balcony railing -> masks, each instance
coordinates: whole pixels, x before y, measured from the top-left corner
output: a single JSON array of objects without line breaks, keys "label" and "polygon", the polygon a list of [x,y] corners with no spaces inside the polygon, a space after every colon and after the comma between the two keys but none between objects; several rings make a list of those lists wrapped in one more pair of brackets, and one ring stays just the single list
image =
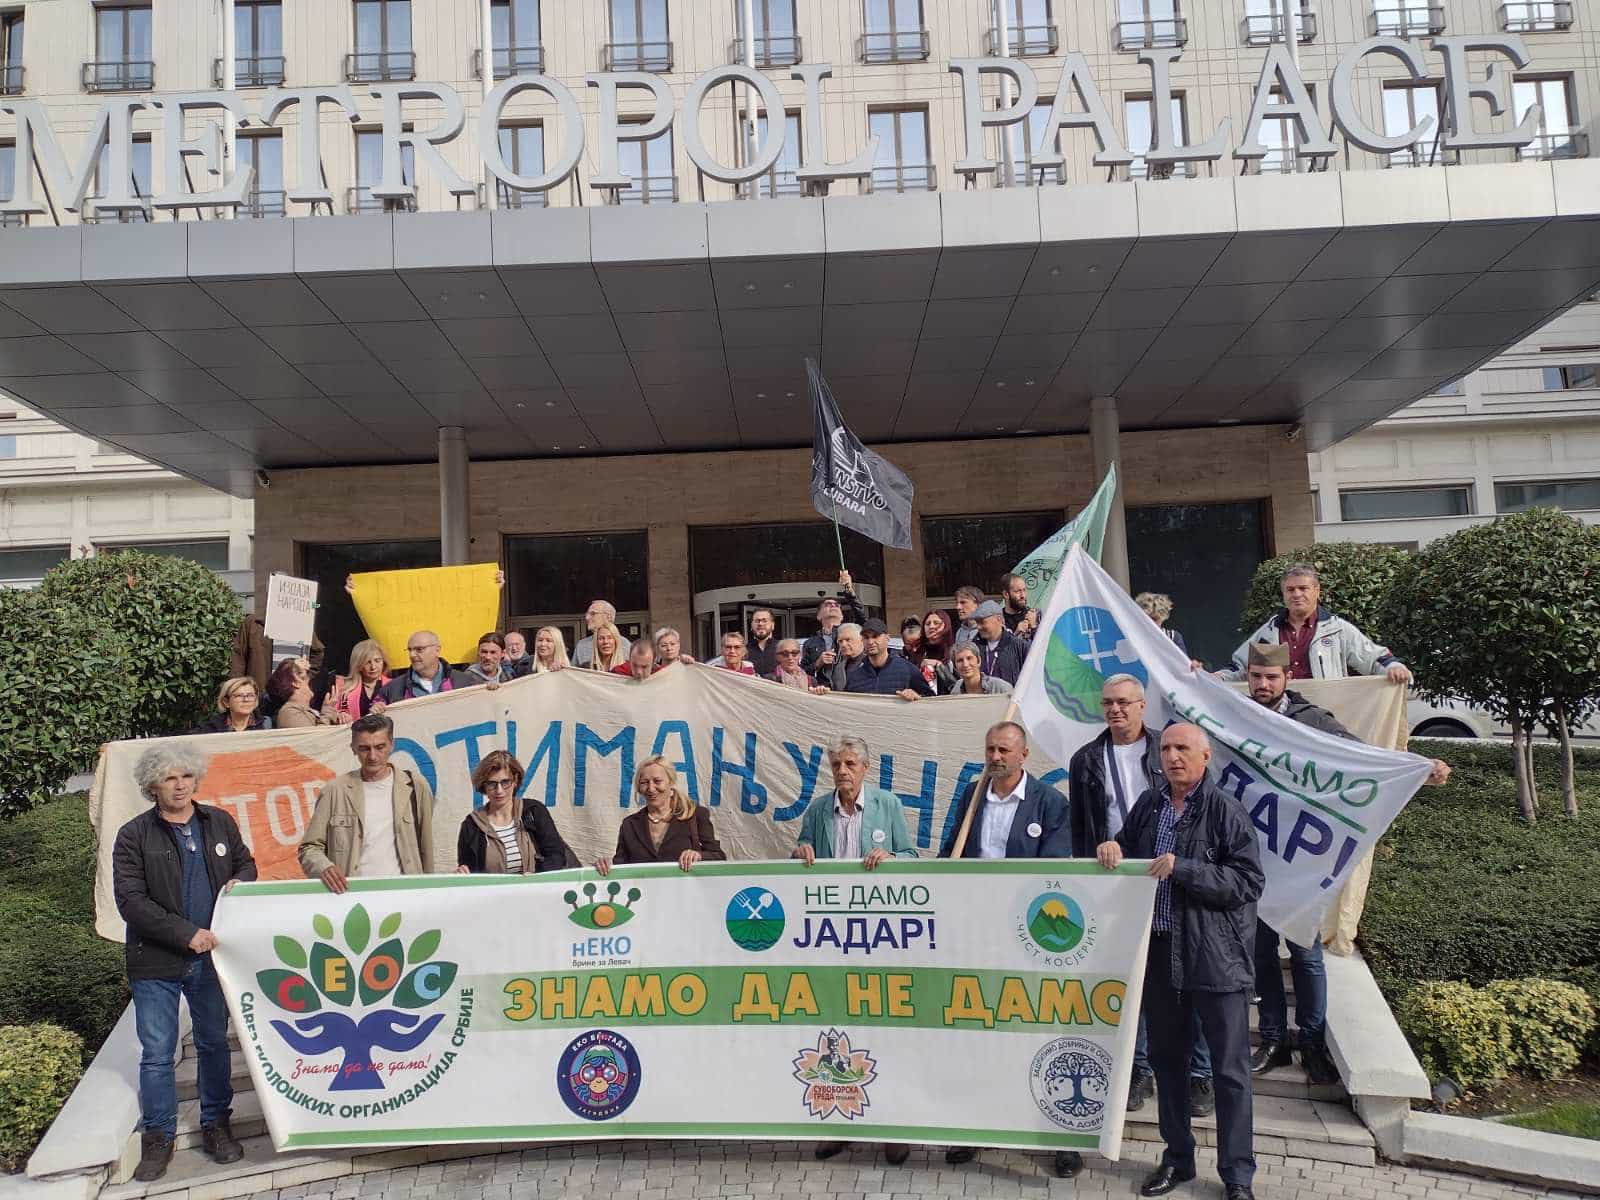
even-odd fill
[{"label": "balcony railing", "polygon": [[149,207],[140,208],[101,211],[93,207],[91,202],[84,207],[80,216],[81,223],[88,224],[143,223],[153,220]]},{"label": "balcony railing", "polygon": [[[755,66],[765,68],[794,65],[802,62],[802,40],[798,34],[768,34],[756,36],[753,40],[753,54]],[[730,42],[728,62],[738,64],[745,62],[745,44],[743,38],[737,37]]]},{"label": "balcony railing", "polygon": [[[260,56],[256,57],[235,57],[235,88],[280,86],[285,80],[286,59],[282,56]],[[222,58],[213,60],[213,81],[215,88],[224,87]]]},{"label": "balcony railing", "polygon": [[0,212],[0,228],[18,228],[27,226],[28,214],[15,212]]},{"label": "balcony railing", "polygon": [[1125,168],[1126,178],[1131,181],[1165,180],[1170,179],[1190,178],[1196,174],[1196,164],[1184,161],[1174,162],[1151,163],[1142,158],[1137,158]]},{"label": "balcony railing", "polygon": [[1114,26],[1114,37],[1120,51],[1130,51],[1147,48],[1183,47],[1188,41],[1187,20],[1181,15],[1175,14],[1169,17],[1160,17],[1137,21],[1121,21]]},{"label": "balcony railing", "polygon": [[[1010,54],[1015,57],[1044,56],[1056,54],[1059,47],[1058,31],[1054,25],[1015,26],[1008,30],[1007,39],[1010,46]],[[992,26],[984,35],[984,54],[997,57],[1001,51],[1001,40],[999,30]]]},{"label": "balcony railing", "polygon": [[1506,32],[1565,31],[1573,25],[1573,7],[1569,0],[1525,0],[1520,2],[1502,4],[1498,10],[1498,16],[1501,29]]},{"label": "balcony railing", "polygon": [[612,189],[612,204],[627,204],[673,203],[678,200],[678,183],[675,175],[653,174],[634,177],[633,182],[626,188]]},{"label": "balcony railing", "polygon": [[1587,134],[1581,131],[1570,131],[1539,134],[1530,144],[1518,149],[1518,158],[1526,160],[1541,160],[1583,158],[1589,157],[1589,142]]},{"label": "balcony railing", "polygon": [[762,175],[755,181],[747,181],[738,185],[737,194],[744,199],[766,197],[776,197],[803,196],[805,192],[805,184],[799,180],[793,171],[778,171]]},{"label": "balcony railing", "polygon": [[1266,175],[1299,173],[1310,168],[1312,160],[1300,154],[1295,147],[1267,147],[1267,153],[1257,161],[1255,173]]},{"label": "balcony railing", "polygon": [[929,31],[925,29],[865,33],[857,40],[857,57],[862,63],[871,64],[923,61],[930,57],[931,49]]},{"label": "balcony railing", "polygon": [[415,53],[411,51],[359,51],[344,55],[344,75],[347,82],[408,81],[415,77]]},{"label": "balcony railing", "polygon": [[[1048,182],[1065,183],[1067,179],[1065,163],[1055,166],[1035,166],[1020,157],[1012,163],[1011,178],[1012,186],[1041,186]],[[1004,179],[1004,161],[996,172],[996,181]]]},{"label": "balcony railing", "polygon": [[1383,164],[1387,168],[1407,168],[1450,165],[1456,165],[1459,161],[1459,152],[1445,148],[1438,141],[1418,142],[1412,146],[1388,153]]},{"label": "balcony railing", "polygon": [[[1255,46],[1284,42],[1284,21],[1281,11],[1265,14],[1253,14],[1245,16],[1243,26],[1243,40],[1245,44]],[[1317,34],[1317,22],[1315,13],[1302,8],[1295,16],[1296,39],[1299,43],[1306,44],[1314,41]]]},{"label": "balcony railing", "polygon": [[931,164],[894,164],[874,168],[868,179],[869,191],[915,192],[936,190],[936,168]]},{"label": "balcony railing", "polygon": [[364,213],[411,212],[416,210],[416,196],[398,198],[379,198],[372,195],[370,186],[357,186],[346,188],[346,211],[353,214]]},{"label": "balcony railing", "polygon": [[497,206],[503,209],[515,209],[549,207],[548,191],[528,191],[512,188],[497,180],[496,188]]},{"label": "balcony railing", "polygon": [[255,218],[282,217],[286,215],[286,192],[282,190],[265,190],[257,189],[247,193],[238,211],[242,215]]},{"label": "balcony railing", "polygon": [[1443,33],[1445,29],[1445,11],[1442,5],[1411,5],[1398,8],[1376,9],[1373,13],[1373,29],[1376,36],[1396,37],[1435,36]]},{"label": "balcony railing", "polygon": [[673,68],[673,44],[670,40],[649,42],[609,42],[602,47],[601,71],[639,71],[657,73],[670,72]]},{"label": "balcony railing", "polygon": [[[542,45],[511,46],[496,46],[493,52],[494,75],[498,81],[512,75],[530,73],[536,74],[544,72],[544,51]],[[471,73],[473,77],[482,79],[482,47],[473,51],[471,63]]]},{"label": "balcony railing", "polygon": [[19,64],[9,64],[0,67],[0,95],[12,95],[21,94],[24,89],[24,67]]},{"label": "balcony railing", "polygon": [[81,83],[84,92],[108,92],[152,90],[154,86],[154,61],[112,60],[106,61],[85,62],[82,66]]}]

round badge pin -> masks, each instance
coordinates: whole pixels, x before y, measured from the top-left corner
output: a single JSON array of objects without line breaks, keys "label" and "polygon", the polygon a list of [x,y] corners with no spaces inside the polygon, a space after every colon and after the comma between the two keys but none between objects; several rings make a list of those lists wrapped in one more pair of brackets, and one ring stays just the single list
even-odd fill
[{"label": "round badge pin", "polygon": [[873,831],[872,840],[877,843],[882,843],[885,839],[885,832],[880,829]]},{"label": "round badge pin", "polygon": [[1042,836],[1042,826],[1037,822],[1032,822],[1026,827],[1026,831],[1029,837],[1037,838]]},{"label": "round badge pin", "polygon": [[225,857],[227,853],[226,845],[222,842],[218,842],[215,846],[215,852],[218,857]]}]

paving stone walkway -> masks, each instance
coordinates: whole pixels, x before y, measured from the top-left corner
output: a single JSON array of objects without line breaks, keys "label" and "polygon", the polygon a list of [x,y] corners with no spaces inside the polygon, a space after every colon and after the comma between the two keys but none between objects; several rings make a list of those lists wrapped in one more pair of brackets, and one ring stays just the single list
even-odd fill
[{"label": "paving stone walkway", "polygon": [[[1125,1142],[1123,1161],[1114,1164],[1090,1155],[1077,1180],[1054,1179],[1048,1155],[984,1150],[973,1164],[947,1167],[940,1149],[915,1149],[904,1167],[887,1167],[877,1146],[859,1145],[829,1162],[816,1162],[812,1143],[653,1142],[568,1143],[381,1171],[260,1193],[252,1200],[349,1200],[380,1196],[388,1200],[508,1200],[577,1196],[601,1200],[703,1200],[707,1198],[854,1197],[866,1200],[964,1200],[968,1197],[1137,1197],[1137,1187],[1155,1161],[1158,1147],[1145,1143]],[[1498,1200],[1511,1197],[1576,1196],[1572,1193],[1446,1172],[1395,1166],[1360,1167],[1265,1155],[1259,1157],[1255,1191],[1260,1200],[1387,1200]],[[1221,1200],[1213,1155],[1202,1148],[1199,1180],[1172,1193],[1176,1200]]]}]

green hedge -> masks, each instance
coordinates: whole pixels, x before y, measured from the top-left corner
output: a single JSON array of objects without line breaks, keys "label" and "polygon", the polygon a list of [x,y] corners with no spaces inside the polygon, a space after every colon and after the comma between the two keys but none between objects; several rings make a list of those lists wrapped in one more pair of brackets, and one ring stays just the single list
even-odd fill
[{"label": "green hedge", "polygon": [[1487,992],[1459,982],[1421,982],[1407,992],[1396,1009],[1396,1017],[1431,1080],[1447,1075],[1466,1088],[1496,1082],[1508,1075],[1512,1061],[1511,1022],[1503,1005]]},{"label": "green hedge", "polygon": [[1552,1079],[1567,1075],[1578,1064],[1587,1040],[1596,1027],[1596,1005],[1583,989],[1573,983],[1540,979],[1491,981],[1484,992],[1502,1006],[1511,1022],[1511,1066],[1537,1078]]},{"label": "green hedge", "polygon": [[[1576,751],[1579,817],[1547,820],[1530,827],[1519,819],[1513,788],[1510,747],[1501,744],[1440,740],[1412,742],[1414,752],[1445,758],[1453,767],[1451,782],[1443,788],[1423,788],[1401,813],[1377,849],[1360,937],[1364,955],[1392,1004],[1421,982],[1459,980],[1479,987],[1499,979],[1536,978],[1564,980],[1584,988],[1600,1008],[1600,827],[1600,749]],[[1535,747],[1535,770],[1541,786],[1556,792],[1559,767],[1556,746]],[[1598,1059],[1600,1037],[1591,1031],[1585,1057]]]},{"label": "green hedge", "polygon": [[0,1026],[0,1163],[7,1171],[19,1171],[82,1075],[84,1046],[80,1036],[50,1024]]},{"label": "green hedge", "polygon": [[126,644],[126,659],[138,690],[126,737],[184,733],[213,709],[216,693],[229,668],[232,645],[244,614],[238,600],[219,575],[200,564],[177,558],[134,551],[120,551],[67,561],[48,572],[38,591],[45,602],[76,609],[107,628],[118,630]]},{"label": "green hedge", "polygon": [[94,837],[82,794],[54,801],[12,821],[0,822],[0,980],[0,1024],[55,1023],[82,1035],[91,1050],[99,1047],[128,1001],[122,946],[98,937],[93,930]]}]

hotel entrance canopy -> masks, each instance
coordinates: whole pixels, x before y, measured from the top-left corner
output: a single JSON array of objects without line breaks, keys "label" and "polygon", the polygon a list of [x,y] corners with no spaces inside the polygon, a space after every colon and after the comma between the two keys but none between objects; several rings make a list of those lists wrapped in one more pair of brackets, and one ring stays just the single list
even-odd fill
[{"label": "hotel entrance canopy", "polygon": [[461,426],[475,459],[805,445],[811,440],[803,356],[818,356],[851,425],[868,442],[1085,431],[1093,397],[1115,396],[1123,429],[1285,422],[1301,425],[1308,449],[1325,447],[1483,363],[1600,286],[1600,160],[1562,160],[1387,171],[1360,171],[719,203],[77,225],[51,229],[0,229],[0,388],[67,426],[237,495],[251,495],[261,469],[436,460],[440,426]]}]

